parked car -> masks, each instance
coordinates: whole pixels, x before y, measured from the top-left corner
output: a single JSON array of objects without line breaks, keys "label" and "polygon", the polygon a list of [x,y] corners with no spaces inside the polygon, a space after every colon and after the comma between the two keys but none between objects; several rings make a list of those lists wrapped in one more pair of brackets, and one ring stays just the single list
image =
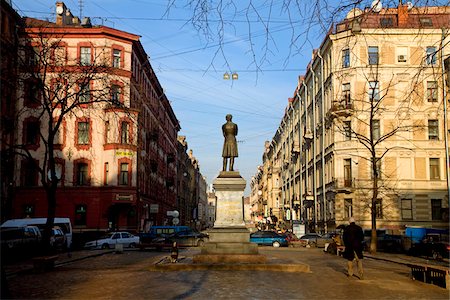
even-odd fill
[{"label": "parked car", "polygon": [[50,244],[52,248],[60,250],[65,249],[67,245],[66,238],[65,234],[61,228],[57,226],[56,226],[52,228],[52,233],[50,237]]},{"label": "parked car", "polygon": [[450,251],[449,234],[427,234],[420,243],[413,244],[409,252],[411,254],[417,256],[424,256],[431,257],[435,259],[449,258]]},{"label": "parked car", "polygon": [[20,227],[14,227],[6,228],[2,227],[0,232],[1,244],[1,250],[3,254],[14,255],[24,254],[32,251],[30,249],[35,249],[40,246],[41,241],[42,237],[39,228],[35,226],[22,226]]},{"label": "parked car", "polygon": [[149,232],[142,232],[138,234],[140,238],[141,243],[151,243],[155,238],[166,237],[172,234],[180,232],[188,232],[193,230],[190,227],[186,226],[171,226],[167,225],[169,226],[153,226],[147,231]]},{"label": "parked car", "polygon": [[165,243],[172,245],[175,241],[179,247],[183,247],[196,246],[200,247],[204,245],[204,243],[208,241],[210,237],[206,234],[191,230],[187,231],[185,231],[174,233],[165,237]]},{"label": "parked car", "polygon": [[87,249],[107,249],[115,247],[116,244],[121,244],[125,247],[133,248],[137,246],[140,241],[138,236],[135,236],[127,232],[111,232],[102,238],[92,241],[85,243],[84,248]]},{"label": "parked car", "polygon": [[256,243],[260,245],[270,245],[274,247],[287,246],[288,246],[288,243],[287,236],[282,234],[279,234],[273,231],[257,231],[257,232],[250,234],[250,242]]},{"label": "parked car", "polygon": [[324,248],[326,243],[330,243],[333,242],[334,233],[328,233],[324,235],[323,236],[317,233],[309,233],[305,235],[304,235],[299,239],[301,244],[304,246],[310,245],[308,246],[315,247]]},{"label": "parked car", "polygon": [[288,243],[294,242],[299,240],[297,236],[294,233],[290,232],[284,232],[286,233],[282,233],[282,235],[285,235],[287,240],[288,240]]}]

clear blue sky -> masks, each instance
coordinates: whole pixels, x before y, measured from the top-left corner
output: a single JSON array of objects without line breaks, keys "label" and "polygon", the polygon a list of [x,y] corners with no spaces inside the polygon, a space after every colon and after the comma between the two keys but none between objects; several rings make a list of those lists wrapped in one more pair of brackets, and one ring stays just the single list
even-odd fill
[{"label": "clear blue sky", "polygon": [[[239,156],[236,160],[235,167],[247,181],[246,194],[249,194],[249,183],[257,168],[262,162],[262,156],[264,149],[264,141],[271,140],[281,120],[289,97],[293,96],[298,76],[303,74],[311,56],[312,48],[318,48],[324,37],[323,29],[328,28],[329,24],[314,27],[309,33],[307,41],[301,33],[305,31],[309,18],[307,12],[301,16],[298,12],[290,11],[294,27],[294,35],[286,11],[282,9],[282,1],[274,0],[270,17],[271,39],[267,41],[270,52],[263,51],[266,41],[263,27],[254,13],[248,15],[250,23],[246,23],[247,15],[243,14],[238,6],[236,15],[225,14],[223,18],[226,22],[223,48],[227,64],[214,37],[208,39],[186,21],[192,16],[192,10],[185,7],[173,8],[166,14],[166,0],[83,0],[82,16],[89,16],[94,25],[103,25],[140,35],[142,45],[150,57],[150,61],[172,105],[181,126],[179,134],[186,136],[189,147],[200,162],[201,172],[210,184],[218,174],[222,165],[221,153],[223,140],[221,126],[225,121],[225,114],[232,113],[234,122],[239,125]],[[20,15],[55,21],[55,0],[13,0],[13,6]],[[269,1],[255,1],[261,19],[269,20]],[[79,0],[66,0],[65,3],[75,16],[80,16]],[[224,71],[236,71],[239,75],[239,80],[222,80]],[[211,31],[216,33],[218,24],[213,17]],[[300,35],[291,49],[291,39]],[[253,53],[260,69],[258,72],[253,60]],[[252,43],[248,39],[249,29],[252,33]],[[248,1],[236,0],[236,4]]]}]

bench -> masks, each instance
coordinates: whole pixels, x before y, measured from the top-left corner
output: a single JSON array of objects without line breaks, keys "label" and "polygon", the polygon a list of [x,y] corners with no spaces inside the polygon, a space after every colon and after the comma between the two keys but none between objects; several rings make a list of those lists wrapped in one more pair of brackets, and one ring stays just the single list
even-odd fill
[{"label": "bench", "polygon": [[413,280],[418,280],[426,283],[433,284],[450,290],[450,277],[449,273],[450,269],[448,267],[442,266],[431,265],[423,264],[407,264],[411,268],[411,272]]},{"label": "bench", "polygon": [[32,259],[33,263],[34,270],[40,272],[47,271],[53,269],[56,261],[58,257],[57,255],[54,255],[50,256],[46,256],[36,257]]}]

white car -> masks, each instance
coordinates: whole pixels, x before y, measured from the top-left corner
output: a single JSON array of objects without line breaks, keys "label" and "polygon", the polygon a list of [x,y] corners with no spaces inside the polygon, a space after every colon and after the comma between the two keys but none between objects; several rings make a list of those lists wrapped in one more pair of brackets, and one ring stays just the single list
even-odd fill
[{"label": "white car", "polygon": [[85,243],[84,248],[87,249],[105,249],[114,248],[116,244],[121,244],[125,247],[135,248],[140,241],[139,236],[135,236],[127,232],[111,232],[102,238],[97,240],[92,241]]}]

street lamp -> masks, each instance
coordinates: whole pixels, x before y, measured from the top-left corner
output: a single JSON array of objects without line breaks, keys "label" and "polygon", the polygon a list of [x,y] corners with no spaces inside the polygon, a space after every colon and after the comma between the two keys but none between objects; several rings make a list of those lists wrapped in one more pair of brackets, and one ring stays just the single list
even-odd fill
[{"label": "street lamp", "polygon": [[230,74],[227,72],[226,71],[223,75],[223,79],[225,80],[229,80],[231,78],[233,80],[238,80],[238,74],[235,72],[232,73],[230,77]]}]

